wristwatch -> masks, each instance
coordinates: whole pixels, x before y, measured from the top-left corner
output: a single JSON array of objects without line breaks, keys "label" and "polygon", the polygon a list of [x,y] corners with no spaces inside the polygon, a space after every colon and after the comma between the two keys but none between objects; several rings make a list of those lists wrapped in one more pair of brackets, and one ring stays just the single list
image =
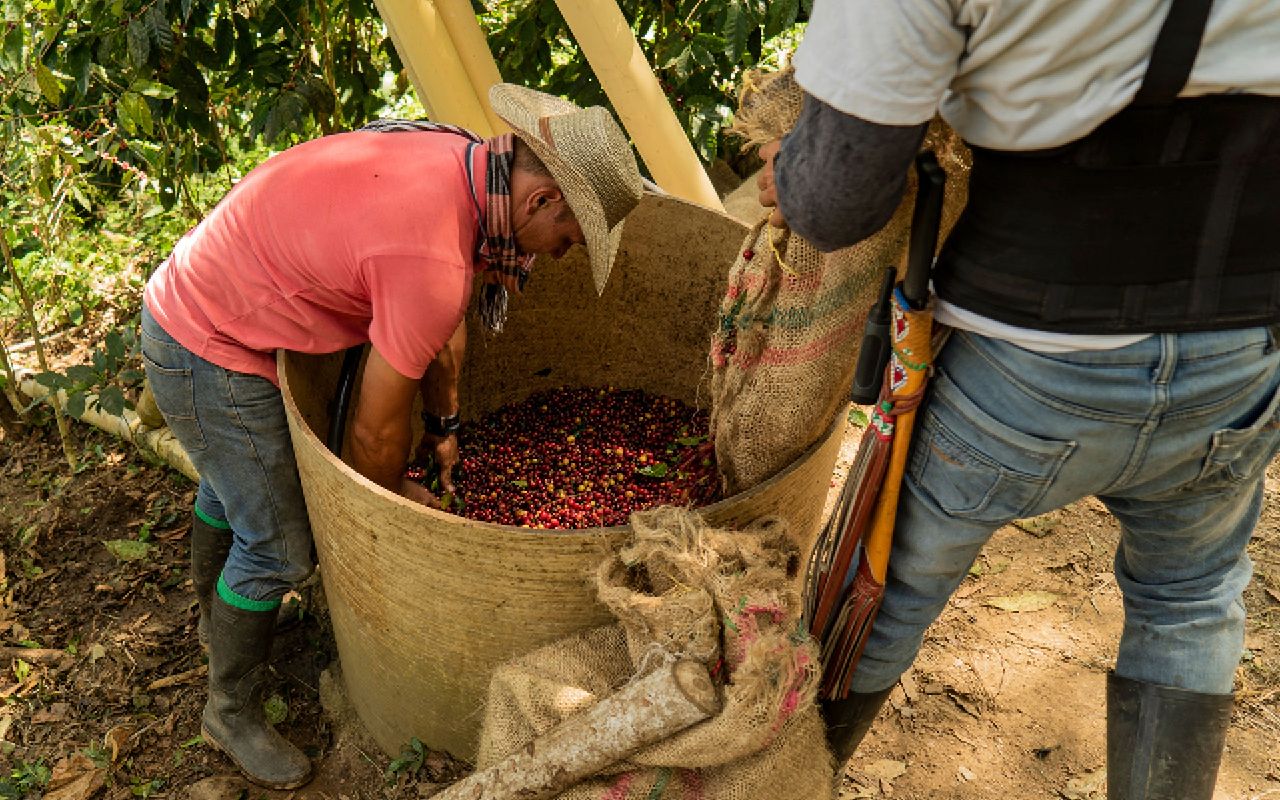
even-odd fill
[{"label": "wristwatch", "polygon": [[423,409],[422,416],[425,432],[438,437],[444,437],[456,433],[460,426],[460,416],[458,412],[447,416],[434,415]]}]

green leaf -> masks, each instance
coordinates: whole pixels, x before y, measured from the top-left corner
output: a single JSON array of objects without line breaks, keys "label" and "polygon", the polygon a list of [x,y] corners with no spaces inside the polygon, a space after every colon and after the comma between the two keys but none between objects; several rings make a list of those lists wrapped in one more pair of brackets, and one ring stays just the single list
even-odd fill
[{"label": "green leaf", "polygon": [[267,722],[272,725],[276,725],[284,721],[288,715],[288,706],[286,701],[278,694],[273,694],[264,701],[263,708]]},{"label": "green leaf", "polygon": [[190,37],[185,40],[185,51],[189,57],[197,63],[209,69],[219,69],[223,63],[215,49],[200,38]]},{"label": "green leaf", "polygon": [[138,93],[148,97],[164,100],[174,97],[176,93],[175,89],[162,83],[144,79],[138,79],[133,82],[130,87],[130,91]]},{"label": "green leaf", "polygon": [[164,9],[164,2],[153,2],[146,13],[146,23],[148,35],[154,48],[163,54],[172,51],[175,41],[173,31],[166,17]]},{"label": "green leaf", "polygon": [[64,375],[54,372],[43,372],[35,375],[35,381],[40,385],[50,389],[63,389],[70,388],[71,383]]},{"label": "green leaf", "polygon": [[745,51],[749,32],[751,27],[751,21],[745,8],[737,2],[731,2],[727,9],[722,34],[725,41],[725,53],[733,62],[738,62]]},{"label": "green leaf", "polygon": [[765,38],[771,38],[781,33],[795,23],[799,10],[799,0],[770,0],[765,18],[764,33]]},{"label": "green leaf", "polygon": [[82,417],[86,407],[86,398],[83,392],[76,392],[68,396],[65,409],[67,414],[78,420]]},{"label": "green leaf", "polygon": [[703,435],[701,436],[690,436],[677,438],[676,443],[685,446],[694,446],[706,441],[707,436]]},{"label": "green leaf", "polygon": [[651,465],[647,465],[636,470],[638,474],[654,478],[662,478],[666,476],[669,469],[668,464],[659,462]]},{"label": "green leaf", "polygon": [[84,43],[73,48],[67,56],[65,63],[65,72],[74,82],[77,96],[82,97],[88,92],[90,78],[92,67],[92,49],[88,44]]},{"label": "green leaf", "polygon": [[96,384],[100,377],[99,372],[90,366],[82,364],[77,364],[67,368],[66,373],[67,377],[76,385],[81,386],[90,386]]},{"label": "green leaf", "polygon": [[147,558],[154,546],[137,540],[129,539],[125,540],[109,540],[102,542],[107,550],[116,558],[121,561],[135,561]]},{"label": "green leaf", "polygon": [[148,34],[146,26],[141,18],[132,19],[127,28],[127,49],[130,60],[137,69],[145,66],[149,57],[151,48],[151,40]]},{"label": "green leaf", "polygon": [[508,482],[513,486],[523,489],[527,488],[528,484],[527,480],[522,479],[518,479]]},{"label": "green leaf", "polygon": [[150,108],[146,100],[142,95],[135,92],[127,92],[118,100],[117,111],[122,126],[129,132],[135,134],[142,131],[149,136],[153,134],[154,128]]},{"label": "green leaf", "polygon": [[118,361],[124,357],[126,350],[126,346],[120,332],[116,330],[111,330],[106,336],[104,340],[105,349],[109,357]]},{"label": "green leaf", "polygon": [[176,90],[180,102],[188,109],[206,116],[209,97],[209,87],[203,74],[195,62],[185,56],[176,60],[166,76],[167,81]]},{"label": "green leaf", "polygon": [[861,428],[865,428],[869,422],[868,417],[865,411],[855,405],[851,407],[848,416],[848,421],[856,427]]},{"label": "green leaf", "polygon": [[120,388],[115,386],[108,386],[103,389],[98,397],[98,403],[104,412],[113,416],[121,416],[126,406],[126,400]]},{"label": "green leaf", "polygon": [[215,25],[214,34],[214,50],[219,59],[219,64],[224,65],[228,64],[233,54],[236,36],[235,28],[231,20],[225,17],[220,17]]},{"label": "green leaf", "polygon": [[4,69],[15,72],[19,71],[22,67],[23,60],[24,30],[24,25],[16,24],[6,34],[3,41],[3,46],[0,52]]},{"label": "green leaf", "polygon": [[48,67],[43,64],[38,64],[36,68],[35,77],[41,93],[50,104],[57,105],[61,100],[63,89],[63,85]]}]

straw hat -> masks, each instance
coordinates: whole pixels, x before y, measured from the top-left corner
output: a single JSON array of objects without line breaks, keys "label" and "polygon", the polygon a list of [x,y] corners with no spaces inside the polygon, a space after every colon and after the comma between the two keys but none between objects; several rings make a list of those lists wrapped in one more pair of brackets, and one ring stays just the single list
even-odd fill
[{"label": "straw hat", "polygon": [[491,107],[537,155],[559,185],[583,232],[598,294],[603,292],[621,239],[623,218],[639,203],[642,191],[641,177],[628,140],[609,112],[600,106],[581,108],[563,99],[513,84],[496,84],[488,90]]}]

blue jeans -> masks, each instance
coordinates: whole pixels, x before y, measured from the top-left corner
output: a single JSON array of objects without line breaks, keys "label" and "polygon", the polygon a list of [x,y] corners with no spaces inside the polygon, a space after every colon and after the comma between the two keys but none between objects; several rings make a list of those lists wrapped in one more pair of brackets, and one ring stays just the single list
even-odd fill
[{"label": "blue jeans", "polygon": [[253,611],[277,606],[282,595],[313,572],[311,533],[280,390],[263,377],[227,370],[197,356],[166,333],[144,307],[141,326],[143,363],[158,406],[200,475],[195,512],[211,525],[228,529],[234,539],[217,588],[225,601]]},{"label": "blue jeans", "polygon": [[1048,512],[1090,495],[1098,497],[1118,520],[1122,529],[1114,571],[1123,596],[1125,619],[1115,670],[1122,677],[1212,694],[1229,694],[1243,645],[1244,617],[1242,594],[1252,574],[1246,547],[1260,512],[1265,469],[1280,447],[1280,362],[1275,329],[1255,328],[1223,332],[1158,335],[1117,350],[1052,354],[1030,352],[1005,342],[957,330],[940,355],[926,404],[921,407],[904,485],[882,605],[851,686],[858,693],[889,688],[914,660],[924,636],[994,531],[1011,521]]}]

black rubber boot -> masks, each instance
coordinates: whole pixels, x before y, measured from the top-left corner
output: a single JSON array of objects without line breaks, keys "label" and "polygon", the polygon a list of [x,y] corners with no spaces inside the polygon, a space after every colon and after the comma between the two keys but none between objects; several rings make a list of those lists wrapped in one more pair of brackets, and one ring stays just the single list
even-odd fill
[{"label": "black rubber boot", "polygon": [[[198,640],[203,650],[208,651],[209,610],[211,599],[232,545],[233,535],[231,530],[218,528],[207,523],[197,515],[193,514],[191,544],[191,563],[193,583],[199,606],[199,617],[197,627]],[[305,588],[289,597],[281,606],[278,612],[276,627],[278,631],[296,626],[301,620],[308,607],[305,594],[310,590]]]},{"label": "black rubber boot", "polygon": [[209,697],[202,716],[202,734],[207,742],[227,754],[249,779],[267,788],[290,789],[304,785],[311,779],[311,762],[302,752],[278,733],[266,720],[263,708],[262,691],[274,630],[276,610],[260,612],[239,609],[227,604],[215,591],[211,603],[210,627]]},{"label": "black rubber boot", "polygon": [[867,693],[851,693],[844,700],[830,700],[821,702],[821,712],[826,725],[828,743],[836,757],[838,766],[842,766],[852,755],[865,736],[892,690],[892,686],[879,692]]},{"label": "black rubber boot", "polygon": [[1231,722],[1233,696],[1196,693],[1176,688],[1126,679],[1109,673],[1107,690],[1107,800],[1211,800],[1227,731]]},{"label": "black rubber boot", "polygon": [[192,578],[199,608],[199,618],[197,626],[197,635],[202,648],[208,650],[209,611],[217,580],[222,571],[232,544],[232,531],[211,526],[193,512],[191,542],[191,562]]}]

